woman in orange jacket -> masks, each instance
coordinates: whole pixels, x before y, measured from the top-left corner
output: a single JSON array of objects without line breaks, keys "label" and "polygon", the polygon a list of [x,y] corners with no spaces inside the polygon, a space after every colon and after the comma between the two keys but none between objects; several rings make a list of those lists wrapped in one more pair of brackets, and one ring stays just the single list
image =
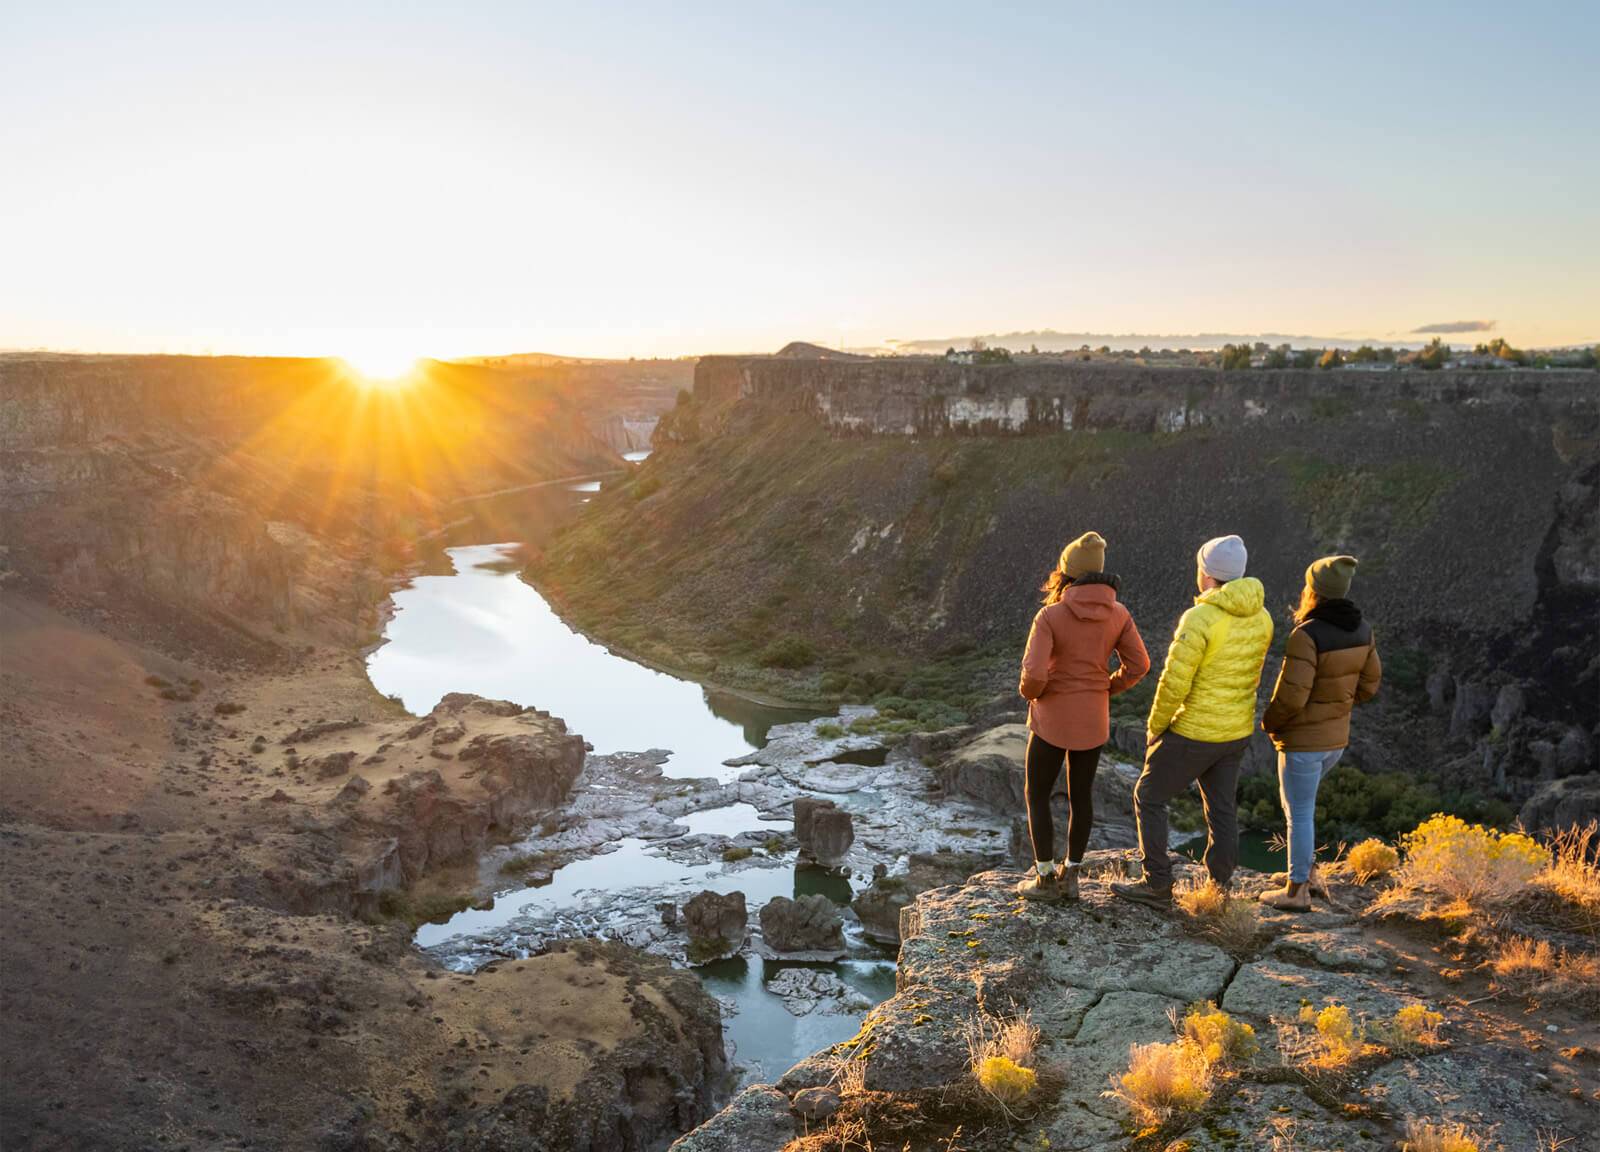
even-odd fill
[{"label": "woman in orange jacket", "polygon": [[[1091,531],[1068,544],[1042,587],[1044,605],[1035,616],[1022,663],[1020,693],[1030,701],[1028,717],[1029,738],[1026,754],[1026,794],[1035,870],[1018,888],[1023,898],[1048,901],[1078,899],[1078,875],[1092,825],[1092,788],[1101,750],[1109,736],[1109,697],[1133,687],[1149,671],[1150,660],[1130,613],[1117,599],[1118,578],[1104,573],[1105,540]],[[1056,864],[1050,797],[1065,761],[1068,767],[1068,851],[1059,869]],[[1110,654],[1116,653],[1120,664],[1114,674],[1108,671]]]}]

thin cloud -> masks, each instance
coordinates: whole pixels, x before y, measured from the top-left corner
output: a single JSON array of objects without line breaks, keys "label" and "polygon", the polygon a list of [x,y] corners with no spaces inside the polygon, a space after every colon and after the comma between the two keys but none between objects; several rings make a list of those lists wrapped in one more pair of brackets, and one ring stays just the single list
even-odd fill
[{"label": "thin cloud", "polygon": [[1413,334],[1454,334],[1492,331],[1497,321],[1467,320],[1456,321],[1432,323],[1413,329]]}]

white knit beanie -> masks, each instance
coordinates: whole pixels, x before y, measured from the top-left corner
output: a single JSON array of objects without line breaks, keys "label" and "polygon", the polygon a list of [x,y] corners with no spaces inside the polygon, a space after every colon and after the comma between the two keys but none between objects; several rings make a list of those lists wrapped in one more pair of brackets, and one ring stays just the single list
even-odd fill
[{"label": "white knit beanie", "polygon": [[1247,550],[1241,538],[1235,534],[1211,539],[1201,546],[1197,554],[1197,559],[1200,570],[1214,579],[1225,582],[1239,579],[1245,575],[1247,563]]}]

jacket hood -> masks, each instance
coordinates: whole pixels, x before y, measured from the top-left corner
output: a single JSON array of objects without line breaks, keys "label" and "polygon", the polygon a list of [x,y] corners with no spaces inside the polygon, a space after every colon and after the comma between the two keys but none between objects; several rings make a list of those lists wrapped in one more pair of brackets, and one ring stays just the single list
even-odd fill
[{"label": "jacket hood", "polygon": [[1264,587],[1258,579],[1251,577],[1243,577],[1216,588],[1210,589],[1196,598],[1196,603],[1215,606],[1235,616],[1244,617],[1252,616],[1261,611],[1264,605]]},{"label": "jacket hood", "polygon": [[1110,615],[1117,598],[1115,585],[1110,580],[1092,582],[1081,580],[1066,589],[1061,601],[1076,618],[1087,621],[1105,619]]},{"label": "jacket hood", "polygon": [[1309,615],[1309,619],[1323,620],[1345,631],[1355,631],[1362,623],[1362,614],[1358,606],[1352,601],[1346,598],[1331,598],[1319,602]]}]

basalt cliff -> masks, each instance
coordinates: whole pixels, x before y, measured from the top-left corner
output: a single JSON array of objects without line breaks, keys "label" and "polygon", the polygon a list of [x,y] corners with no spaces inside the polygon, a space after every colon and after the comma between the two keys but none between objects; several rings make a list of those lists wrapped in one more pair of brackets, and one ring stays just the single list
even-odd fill
[{"label": "basalt cliff", "polygon": [[1109,539],[1108,563],[1154,654],[1193,595],[1194,548],[1207,537],[1235,531],[1246,539],[1283,636],[1309,560],[1343,550],[1362,559],[1353,595],[1375,622],[1388,669],[1387,692],[1358,728],[1351,763],[1432,776],[1448,792],[1539,822],[1594,811],[1600,735],[1600,397],[1592,371],[1245,371],[1136,369],[1072,363],[962,366],[927,360],[814,360],[708,357],[697,365],[694,394],[662,418],[654,457],[534,560],[532,572],[597,633],[656,658],[736,678],[750,668],[792,692],[859,698],[947,699],[980,684],[1007,693],[1040,584],[1064,541],[1091,527]]}]

